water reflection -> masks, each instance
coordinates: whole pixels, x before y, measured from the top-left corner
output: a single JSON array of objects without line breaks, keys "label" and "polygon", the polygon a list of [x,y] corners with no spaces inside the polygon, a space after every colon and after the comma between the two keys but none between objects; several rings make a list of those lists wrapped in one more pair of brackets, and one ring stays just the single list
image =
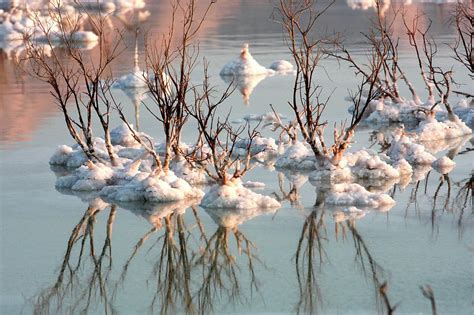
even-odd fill
[{"label": "water reflection", "polygon": [[269,76],[268,74],[263,74],[259,75],[249,75],[237,76],[221,75],[222,80],[226,83],[235,86],[237,90],[239,90],[243,97],[244,104],[249,106],[250,102],[250,96],[255,88],[258,84]]},{"label": "water reflection", "polygon": [[104,314],[113,313],[112,298],[108,290],[109,275],[112,269],[112,229],[116,214],[116,206],[111,204],[105,229],[107,233],[101,247],[96,245],[97,240],[95,235],[97,215],[106,209],[109,205],[98,199],[94,199],[90,203],[86,211],[72,231],[67,243],[66,251],[56,280],[53,285],[45,289],[36,296],[34,300],[35,313],[48,313],[52,311],[56,313],[86,313],[91,309],[95,308],[96,303],[102,304]]},{"label": "water reflection", "polygon": [[[67,241],[65,252],[56,279],[53,284],[41,290],[33,299],[34,308],[36,313],[80,313],[95,312],[107,314],[116,312],[116,305],[123,290],[127,288],[128,273],[134,264],[143,265],[144,255],[151,258],[151,262],[146,264],[144,273],[148,275],[144,281],[151,294],[151,298],[148,308],[151,313],[172,314],[177,312],[207,314],[213,311],[216,301],[221,305],[223,301],[233,304],[247,302],[247,292],[252,296],[259,288],[256,273],[254,267],[256,262],[261,262],[256,253],[256,245],[238,228],[241,224],[257,216],[266,214],[269,210],[235,210],[231,209],[205,210],[217,225],[213,233],[207,233],[201,218],[204,213],[196,207],[200,200],[193,200],[161,204],[141,203],[131,203],[109,204],[92,194],[74,194],[87,203],[87,208],[73,229]],[[118,206],[133,213],[149,222],[152,226],[140,236],[122,265],[113,254],[112,229],[118,212]],[[250,287],[244,290],[242,286],[242,275],[248,275]],[[106,224],[102,224],[98,218],[100,212],[107,216]],[[231,243],[234,238],[235,246]]]}]

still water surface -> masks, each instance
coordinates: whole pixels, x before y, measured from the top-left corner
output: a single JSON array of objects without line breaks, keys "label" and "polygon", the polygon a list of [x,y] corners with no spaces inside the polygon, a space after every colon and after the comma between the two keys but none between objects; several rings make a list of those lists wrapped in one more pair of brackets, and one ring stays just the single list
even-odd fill
[{"label": "still water surface", "polygon": [[[60,114],[51,99],[45,86],[16,73],[13,61],[0,51],[0,190],[1,214],[0,313],[76,313],[86,310],[91,313],[171,313],[189,311],[204,313],[275,313],[373,314],[383,310],[377,287],[387,281],[390,301],[400,313],[430,313],[429,301],[422,296],[419,286],[429,284],[434,289],[439,314],[468,314],[473,312],[473,216],[471,204],[461,207],[458,202],[464,197],[460,188],[470,177],[473,169],[472,154],[466,153],[455,155],[456,168],[446,178],[433,170],[419,182],[403,187],[396,185],[388,191],[397,202],[389,212],[373,210],[353,224],[336,222],[331,208],[317,206],[317,190],[303,174],[281,174],[274,170],[258,168],[247,176],[247,180],[264,182],[267,186],[259,193],[276,195],[283,200],[283,207],[275,212],[251,211],[208,211],[191,204],[182,203],[143,208],[137,205],[109,206],[91,196],[76,196],[54,189],[55,175],[47,162],[58,144],[71,144]],[[253,56],[263,65],[269,66],[273,60],[291,59],[283,43],[279,25],[270,19],[274,5],[271,1],[219,1],[201,31],[200,42],[201,53],[210,63],[209,71],[218,87],[226,86],[217,73],[226,62],[236,57],[242,44],[249,43]],[[281,112],[290,115],[285,103],[291,92],[292,76],[273,76],[261,80],[252,92],[247,88],[244,95],[236,91],[224,106],[232,110],[232,118],[239,118],[246,114],[268,112],[271,103]],[[321,20],[326,32],[342,32],[350,49],[361,54],[365,51],[361,32],[367,31],[373,11],[353,10],[344,2],[337,2]],[[325,117],[331,122],[348,116],[344,98],[357,81],[350,70],[332,60],[325,60],[317,78],[326,91],[333,94]],[[452,6],[448,4],[411,4],[409,11],[423,10],[428,13],[423,23],[433,20],[432,32],[439,40],[450,42],[455,36],[447,22]],[[163,30],[169,22],[169,6],[164,1],[146,5],[152,16],[141,28],[155,31]],[[115,75],[125,74],[133,68],[133,34],[124,34],[130,48],[118,58]],[[408,45],[401,43],[402,62],[419,91],[423,91]],[[159,139],[158,126],[143,108],[139,120],[141,129]],[[371,129],[360,129],[353,150],[368,146]],[[459,70],[450,57],[448,48],[440,45],[439,62]],[[117,97],[133,116],[133,97],[117,90]],[[472,146],[471,139],[465,139],[458,152]],[[80,225],[86,237],[78,238],[74,231]],[[193,129],[185,130],[184,138],[193,139]],[[403,25],[395,25],[395,31],[403,36]],[[139,38],[139,55],[143,56],[143,40]],[[297,202],[289,201],[297,189]],[[470,84],[461,74],[460,83]],[[160,220],[171,212],[170,221]],[[438,152],[437,157],[446,154],[447,150]]]}]

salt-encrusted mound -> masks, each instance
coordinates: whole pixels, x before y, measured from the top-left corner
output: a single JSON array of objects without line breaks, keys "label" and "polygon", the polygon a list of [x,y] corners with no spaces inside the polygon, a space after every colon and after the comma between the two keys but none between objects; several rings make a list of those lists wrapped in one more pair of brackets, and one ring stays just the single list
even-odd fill
[{"label": "salt-encrusted mound", "polygon": [[114,200],[122,202],[144,201],[155,202],[166,202],[190,199],[201,198],[204,193],[200,189],[191,187],[186,181],[177,177],[171,170],[166,173],[164,171],[157,175],[144,172],[139,172],[129,180],[122,182],[122,184],[107,186],[100,191],[100,195],[110,200]]},{"label": "salt-encrusted mound", "polygon": [[353,206],[352,206],[340,211],[334,211],[333,214],[333,218],[336,223],[343,222],[349,220],[355,220],[363,218],[368,212],[369,211],[362,210],[357,208]]},{"label": "salt-encrusted mound", "polygon": [[272,74],[275,72],[262,66],[254,59],[250,53],[248,48],[248,44],[244,44],[240,54],[239,58],[229,62],[224,66],[220,72],[220,76],[242,76],[253,75]]},{"label": "salt-encrusted mound", "polygon": [[[469,102],[467,99],[462,99],[452,108],[454,112],[469,128],[474,129],[474,101]],[[448,119],[448,114],[446,110],[441,110],[436,113],[436,119],[440,121],[444,121]]]},{"label": "salt-encrusted mound", "polygon": [[[121,125],[115,128],[110,131],[110,138],[112,145],[119,145],[123,147],[136,147],[141,145],[134,138],[132,133],[126,124],[122,123]],[[142,132],[135,131],[139,136],[149,138],[147,139],[153,140],[150,136]],[[131,126],[134,131],[133,124]]]},{"label": "salt-encrusted mound", "polygon": [[393,167],[398,171],[401,177],[408,176],[412,174],[413,173],[413,169],[411,165],[409,164],[407,160],[403,159],[399,159],[393,163]]},{"label": "salt-encrusted mound", "polygon": [[446,174],[450,172],[455,166],[456,164],[453,160],[446,156],[443,156],[432,163],[432,167],[442,174]]},{"label": "salt-encrusted mound", "polygon": [[[393,102],[389,99],[378,99],[370,102],[367,109],[365,122],[371,124],[377,124],[391,122],[416,123],[418,121],[426,118],[425,112],[431,110],[433,103],[429,101],[423,104],[419,101],[403,101],[396,103]],[[439,110],[437,106],[434,110]]]},{"label": "salt-encrusted mound", "polygon": [[120,76],[114,83],[112,86],[113,88],[124,89],[136,89],[145,88],[147,87],[146,82],[144,77],[144,73],[142,70],[141,72],[139,68],[135,68],[133,72]]},{"label": "salt-encrusted mound", "polygon": [[339,165],[335,166],[328,162],[322,167],[317,168],[317,169],[310,173],[309,178],[310,182],[314,183],[321,182],[328,182],[324,185],[330,184],[329,185],[336,183],[347,182],[352,180],[353,176],[351,170],[347,165],[346,161],[343,159]]},{"label": "salt-encrusted mound", "polygon": [[[266,112],[268,113],[260,114],[251,114],[245,115],[242,119],[248,122],[257,121],[255,122],[260,122],[260,121],[266,124],[271,124],[276,123],[278,122],[275,116],[275,112]],[[278,117],[279,116],[280,120],[284,121],[287,120],[287,117],[280,113],[277,113]],[[241,121],[236,121],[236,123],[241,123]]]},{"label": "salt-encrusted mound", "polygon": [[59,189],[69,189],[77,191],[90,191],[99,190],[106,186],[108,181],[113,177],[114,171],[109,167],[101,163],[93,163],[89,161],[87,165],[83,165],[75,170],[72,174],[62,177],[58,178],[55,185]]},{"label": "salt-encrusted mound", "polygon": [[456,116],[455,116],[453,121],[449,120],[442,122],[437,121],[435,118],[428,118],[420,123],[416,131],[418,141],[436,141],[442,139],[450,139],[460,137],[466,135],[472,134],[472,130],[463,122]]},{"label": "salt-encrusted mound", "polygon": [[381,179],[386,178],[386,179],[399,177],[400,173],[393,166],[389,165],[390,159],[386,155],[382,154],[377,154],[374,152],[370,152],[366,150],[361,150],[356,152],[348,154],[344,157],[347,161],[348,166],[350,166],[352,174],[357,178],[364,179]]},{"label": "salt-encrusted mound", "polygon": [[332,185],[330,190],[326,196],[326,203],[336,205],[348,205],[361,206],[372,207],[376,208],[389,205],[393,205],[395,202],[389,195],[385,194],[376,193],[372,193],[368,191],[362,186],[354,183],[350,184],[344,183],[342,184],[336,184]]},{"label": "salt-encrusted mound", "polygon": [[313,151],[304,143],[300,142],[296,142],[288,147],[285,152],[278,157],[275,163],[275,167],[279,168],[307,170],[313,170],[317,167],[315,166],[316,160]]},{"label": "salt-encrusted mound", "polygon": [[426,151],[424,146],[413,142],[413,139],[404,134],[403,128],[393,133],[393,139],[387,152],[387,156],[388,155],[392,161],[398,161],[404,159],[412,164],[430,164],[436,159],[433,155]]},{"label": "salt-encrusted mound", "polygon": [[[86,163],[88,159],[78,144],[72,146],[62,145],[58,146],[55,152],[51,157],[49,161],[50,165],[57,166],[63,166],[69,168],[76,168]],[[125,148],[119,145],[115,145],[112,151],[116,154],[115,158],[117,163],[120,165],[124,164],[130,161],[130,159],[134,159],[144,154],[144,150],[139,147],[135,148]],[[104,140],[101,138],[97,137],[93,139],[95,152],[96,156],[104,161],[108,161],[109,159]]]},{"label": "salt-encrusted mound", "polygon": [[[279,148],[274,138],[255,137],[252,141],[250,148],[250,154],[255,158],[261,160],[265,160],[269,156],[277,156]],[[249,146],[250,140],[248,139],[241,139],[235,143],[234,155],[236,156],[245,157],[247,152],[247,147]]]},{"label": "salt-encrusted mound", "polygon": [[207,176],[203,170],[192,167],[184,158],[180,157],[175,157],[171,162],[170,169],[174,172],[176,176],[183,179],[191,185],[203,185],[208,184],[213,182],[213,180]]},{"label": "salt-encrusted mound", "polygon": [[217,208],[240,209],[271,208],[277,208],[281,207],[281,204],[273,198],[255,193],[242,185],[241,181],[237,181],[226,185],[213,185],[205,195],[201,202],[201,206],[205,208]]},{"label": "salt-encrusted mound", "polygon": [[282,74],[289,73],[294,71],[294,69],[293,65],[289,62],[285,60],[278,60],[276,61],[275,61],[270,65],[270,69]]}]

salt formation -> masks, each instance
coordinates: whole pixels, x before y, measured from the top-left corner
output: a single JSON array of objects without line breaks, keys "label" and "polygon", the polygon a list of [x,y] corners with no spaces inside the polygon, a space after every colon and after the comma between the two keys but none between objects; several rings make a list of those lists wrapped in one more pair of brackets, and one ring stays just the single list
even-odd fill
[{"label": "salt formation", "polygon": [[87,165],[83,165],[78,168],[70,175],[58,178],[56,182],[56,187],[63,189],[69,189],[79,191],[92,191],[101,189],[107,185],[107,181],[111,179],[114,173],[112,169],[106,165],[99,163],[93,163],[89,161]]},{"label": "salt formation", "polygon": [[170,169],[174,172],[176,176],[183,179],[187,182],[192,185],[203,185],[213,183],[213,180],[207,176],[203,170],[197,168],[193,168],[183,157],[175,157],[171,162]]},{"label": "salt formation", "polygon": [[[423,103],[419,100],[415,101],[400,100],[396,103],[388,98],[382,99],[372,100],[366,110],[364,123],[374,125],[384,124],[388,122],[400,122],[406,124],[417,124],[428,118],[432,111],[438,121],[447,121],[449,116],[446,110],[438,106],[432,107],[435,103],[433,99]],[[454,113],[468,128],[474,128],[474,108],[470,105],[466,99],[461,99],[453,108]],[[464,132],[465,127],[455,122],[457,128]],[[353,112],[353,106],[350,106],[349,112]],[[438,136],[443,138],[443,135]]]},{"label": "salt formation", "polygon": [[281,207],[281,203],[270,197],[261,195],[256,193],[245,187],[240,180],[236,180],[225,185],[213,185],[205,195],[201,202],[201,206],[205,208],[220,208],[243,209],[262,209],[277,208]]},{"label": "salt formation", "polygon": [[283,154],[278,157],[275,163],[275,167],[285,169],[314,170],[316,161],[314,154],[308,144],[304,143],[298,141],[293,144],[289,146]]},{"label": "salt formation", "polygon": [[417,129],[417,137],[418,141],[434,141],[442,139],[450,139],[459,137],[473,133],[472,130],[463,122],[456,116],[451,120],[447,120],[443,122],[439,122],[434,117],[430,117],[420,123]]},{"label": "salt formation", "polygon": [[447,156],[443,156],[432,163],[432,167],[442,174],[446,174],[448,173],[455,167],[456,163],[448,157]]},{"label": "salt formation", "polygon": [[294,69],[293,65],[289,62],[285,60],[277,60],[270,65],[270,69],[271,69],[278,73],[283,74],[289,73],[293,73]]},{"label": "salt formation", "polygon": [[171,171],[165,172],[163,171],[157,174],[151,173],[141,172],[137,170],[135,175],[131,178],[127,178],[124,182],[116,185],[105,186],[99,193],[108,199],[123,202],[143,201],[154,202],[166,202],[190,199],[201,198],[204,194],[200,189],[192,187],[184,180],[178,177]]},{"label": "salt formation", "polygon": [[234,155],[244,157],[247,153],[247,148],[250,144],[250,155],[254,158],[258,160],[266,160],[270,156],[276,156],[279,152],[279,148],[275,140],[276,139],[271,138],[257,137],[252,140],[251,146],[248,139],[243,139],[236,141],[235,146]]},{"label": "salt formation", "polygon": [[345,158],[347,161],[348,166],[350,166],[353,176],[363,179],[379,179],[383,178],[385,179],[396,178],[400,176],[399,171],[389,164],[391,160],[385,155],[381,154],[377,154],[374,152],[370,152],[366,150],[361,150],[354,153],[347,154]]},{"label": "salt formation", "polygon": [[244,44],[240,54],[239,58],[229,62],[224,66],[220,72],[220,76],[238,76],[261,75],[267,75],[272,74],[275,72],[260,65],[252,56],[249,51],[249,44]]},{"label": "salt formation", "polygon": [[344,183],[342,184],[336,184],[332,185],[330,191],[328,192],[325,200],[327,204],[338,205],[349,205],[371,207],[376,208],[386,206],[392,206],[395,202],[390,196],[386,194],[372,193],[368,191],[362,186],[358,184],[352,183],[350,184]]},{"label": "salt formation", "polygon": [[424,146],[420,144],[415,143],[412,138],[405,134],[405,133],[402,127],[393,134],[393,139],[390,144],[387,154],[393,161],[399,161],[403,159],[407,161],[412,164],[426,164],[430,165],[435,159],[433,155],[426,151]]}]

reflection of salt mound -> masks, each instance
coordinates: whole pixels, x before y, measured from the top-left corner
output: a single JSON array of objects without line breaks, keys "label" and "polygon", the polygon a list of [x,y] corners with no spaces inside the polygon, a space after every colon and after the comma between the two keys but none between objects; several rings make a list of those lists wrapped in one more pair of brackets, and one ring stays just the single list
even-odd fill
[{"label": "reflection of salt mound", "polygon": [[239,209],[250,209],[261,208],[265,209],[272,208],[277,208],[281,207],[280,203],[271,197],[260,195],[244,187],[240,181],[236,181],[227,185],[213,185],[201,201],[201,206],[205,208],[216,208]]},{"label": "reflection of salt mound", "polygon": [[367,213],[369,211],[362,210],[357,208],[353,206],[352,206],[340,211],[334,211],[333,214],[333,218],[336,223],[343,222],[349,220],[355,220],[363,218]]},{"label": "reflection of salt mound", "polygon": [[236,86],[243,96],[244,102],[245,104],[249,104],[250,96],[257,85],[266,78],[270,74],[264,74],[250,75],[252,76],[246,75],[235,75],[237,76],[229,75],[225,75],[221,74],[221,77],[225,83],[229,84],[231,83]]},{"label": "reflection of salt mound", "polygon": [[188,200],[184,200],[172,202],[163,203],[137,202],[119,202],[116,204],[120,207],[131,211],[138,216],[143,217],[155,227],[161,227],[163,219],[173,214],[184,214],[188,208],[198,204],[199,200],[195,199]]},{"label": "reflection of salt mound", "polygon": [[229,62],[223,68],[220,73],[221,76],[240,76],[273,74],[275,72],[262,66],[254,59],[250,53],[248,48],[248,44],[245,44],[242,49],[239,58]]},{"label": "reflection of salt mound", "polygon": [[227,228],[234,228],[240,225],[246,221],[248,221],[258,216],[275,212],[277,208],[268,208],[238,209],[229,209],[218,208],[214,209],[206,209],[206,211],[216,223],[220,226]]},{"label": "reflection of salt mound", "polygon": [[341,205],[345,205],[364,206],[378,208],[378,207],[394,205],[395,201],[387,194],[372,193],[368,191],[361,185],[352,183],[353,184],[338,184],[332,185],[330,190],[327,195],[326,200],[326,204]]}]

